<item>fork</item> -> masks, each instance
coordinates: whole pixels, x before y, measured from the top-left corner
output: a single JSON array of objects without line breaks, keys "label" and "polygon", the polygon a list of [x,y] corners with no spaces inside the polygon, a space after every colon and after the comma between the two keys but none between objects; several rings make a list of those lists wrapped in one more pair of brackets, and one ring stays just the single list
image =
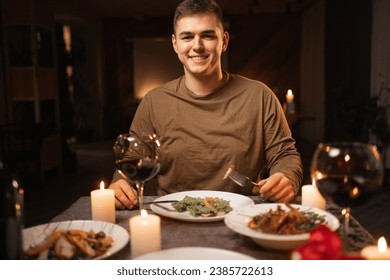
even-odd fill
[{"label": "fork", "polygon": [[248,177],[238,172],[231,167],[229,167],[229,169],[227,173],[224,178],[225,179],[228,177],[234,182],[240,186],[244,187],[251,186],[257,186],[258,188],[258,184],[254,182]]},{"label": "fork", "polygon": [[[257,188],[259,192],[260,188],[259,185],[251,180],[250,178],[234,170],[234,165],[231,165],[225,175],[223,179],[229,178],[230,179],[234,182],[240,186],[245,187],[249,187],[251,186]],[[261,197],[261,200],[263,201],[267,200],[265,198]]]}]

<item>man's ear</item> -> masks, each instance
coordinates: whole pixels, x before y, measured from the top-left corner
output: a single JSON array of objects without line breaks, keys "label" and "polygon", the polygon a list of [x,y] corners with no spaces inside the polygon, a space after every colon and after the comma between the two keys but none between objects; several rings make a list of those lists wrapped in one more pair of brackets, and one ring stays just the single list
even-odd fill
[{"label": "man's ear", "polygon": [[226,31],[225,30],[223,37],[223,45],[222,52],[225,52],[227,50],[229,39],[229,33]]},{"label": "man's ear", "polygon": [[175,52],[178,53],[177,49],[176,38],[174,34],[173,33],[171,37],[172,43],[172,45]]}]

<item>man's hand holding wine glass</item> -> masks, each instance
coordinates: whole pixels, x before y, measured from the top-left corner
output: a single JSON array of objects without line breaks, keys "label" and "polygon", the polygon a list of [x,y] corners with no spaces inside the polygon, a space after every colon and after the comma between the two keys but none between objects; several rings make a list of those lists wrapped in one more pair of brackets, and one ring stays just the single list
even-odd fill
[{"label": "man's hand holding wine glass", "polygon": [[110,185],[110,188],[115,190],[115,205],[116,209],[122,210],[127,209],[132,209],[136,206],[138,206],[138,203],[137,192],[126,179],[119,179],[119,180],[115,182]]}]

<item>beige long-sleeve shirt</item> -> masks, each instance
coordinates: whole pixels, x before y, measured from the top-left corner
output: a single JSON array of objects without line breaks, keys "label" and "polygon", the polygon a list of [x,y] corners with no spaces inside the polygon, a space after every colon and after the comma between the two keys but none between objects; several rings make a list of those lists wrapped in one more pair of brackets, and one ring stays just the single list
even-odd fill
[{"label": "beige long-sleeve shirt", "polygon": [[[258,81],[248,79],[238,75],[229,74],[229,80],[221,89],[204,97],[195,96],[185,85],[185,77],[183,76],[151,91],[145,96],[139,106],[130,129],[131,133],[141,134],[144,132],[155,133],[160,137],[161,145],[160,152],[161,168],[158,178],[158,193],[162,195],[168,193],[190,190],[219,190],[247,194],[251,194],[251,189],[240,187],[231,181],[222,179],[230,165],[234,164],[236,170],[243,173],[255,181],[261,178],[264,168],[270,173],[281,172],[290,179],[295,191],[299,189],[303,175],[301,159],[296,147],[279,101],[271,90],[264,84]],[[120,175],[116,171],[112,181],[118,180]]]}]

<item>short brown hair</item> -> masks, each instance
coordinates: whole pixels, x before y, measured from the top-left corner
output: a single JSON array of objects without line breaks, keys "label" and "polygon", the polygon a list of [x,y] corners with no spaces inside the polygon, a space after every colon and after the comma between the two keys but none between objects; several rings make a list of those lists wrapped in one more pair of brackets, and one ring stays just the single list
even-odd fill
[{"label": "short brown hair", "polygon": [[183,17],[192,15],[197,14],[210,13],[216,15],[217,19],[221,24],[222,28],[224,28],[223,23],[223,12],[220,6],[213,0],[183,0],[176,8],[174,16],[173,26],[173,30],[175,33],[177,21]]}]

